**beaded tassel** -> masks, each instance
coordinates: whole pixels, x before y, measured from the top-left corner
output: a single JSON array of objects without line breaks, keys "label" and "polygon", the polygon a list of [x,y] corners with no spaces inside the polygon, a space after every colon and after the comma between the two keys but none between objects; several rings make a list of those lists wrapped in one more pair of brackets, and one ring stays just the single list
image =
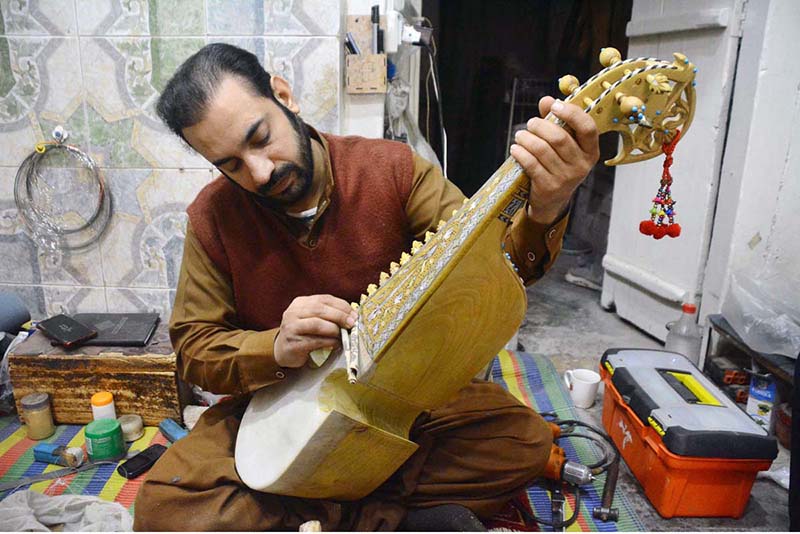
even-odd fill
[{"label": "beaded tassel", "polygon": [[670,189],[673,181],[670,170],[673,160],[672,154],[681,135],[680,129],[676,133],[672,140],[663,144],[663,150],[665,157],[659,191],[653,200],[653,205],[650,211],[651,218],[640,222],[639,229],[642,234],[651,236],[655,239],[661,239],[666,235],[674,238],[679,236],[681,231],[680,225],[674,222],[675,212],[674,207],[676,203],[672,197]]}]

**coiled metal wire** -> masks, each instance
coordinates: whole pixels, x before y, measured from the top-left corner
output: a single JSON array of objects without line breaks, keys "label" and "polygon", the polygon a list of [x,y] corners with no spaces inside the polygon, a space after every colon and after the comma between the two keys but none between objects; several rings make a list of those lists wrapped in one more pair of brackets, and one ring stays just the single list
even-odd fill
[{"label": "coiled metal wire", "polygon": [[77,148],[60,142],[37,143],[36,149],[21,164],[16,175],[14,193],[17,209],[31,237],[39,247],[49,251],[85,249],[95,243],[101,236],[110,221],[112,206],[111,195],[93,159]]}]

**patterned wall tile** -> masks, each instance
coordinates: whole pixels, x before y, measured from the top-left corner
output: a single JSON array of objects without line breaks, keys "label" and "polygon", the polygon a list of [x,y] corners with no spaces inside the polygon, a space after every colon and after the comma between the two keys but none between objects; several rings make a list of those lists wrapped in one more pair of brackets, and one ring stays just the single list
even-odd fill
[{"label": "patterned wall tile", "polygon": [[150,0],[149,20],[150,34],[154,36],[193,35],[205,35],[205,10],[203,1],[193,0]]},{"label": "patterned wall tile", "polygon": [[313,37],[309,38],[295,37],[266,37],[265,42],[265,53],[263,64],[268,72],[278,75],[288,80],[299,102],[301,118],[313,126],[327,132],[338,133],[339,118],[340,62],[339,39],[331,37]]},{"label": "patterned wall tile", "polygon": [[217,36],[232,35],[258,35],[263,33],[264,21],[263,0],[206,0],[207,7],[206,12],[208,34]]},{"label": "patterned wall tile", "polygon": [[[98,245],[94,245],[78,251],[50,251],[37,245],[29,236],[23,222],[19,217],[13,194],[16,173],[16,169],[8,167],[0,167],[0,240],[3,252],[0,256],[0,282],[13,283],[39,284],[92,285],[103,286],[101,258]],[[69,199],[83,197],[77,193],[65,196]]]},{"label": "patterned wall tile", "polygon": [[72,135],[70,143],[80,145],[87,140],[80,67],[77,61],[79,51],[77,38],[19,37],[0,37],[0,144],[5,149],[0,152],[0,165],[18,165],[32,151],[37,140],[51,139],[51,131],[55,124],[66,124]]},{"label": "patterned wall tile", "polygon": [[340,2],[328,0],[264,0],[264,35],[299,35],[336,36],[339,30],[341,15]]},{"label": "patterned wall tile", "polygon": [[68,315],[77,313],[108,312],[108,307],[106,301],[106,296],[103,288],[99,288],[72,286],[43,286],[42,290],[44,294],[46,313],[47,317],[63,313]]},{"label": "patterned wall tile", "polygon": [[14,285],[0,284],[0,293],[5,292],[15,294],[20,298],[33,319],[37,320],[45,318],[47,316],[43,286],[27,285]]},{"label": "patterned wall tile", "polygon": [[0,167],[0,251],[0,283],[27,284],[41,284],[41,277],[37,255],[37,247],[25,232],[22,220],[18,216],[18,212],[14,199],[14,179],[17,169],[9,167]]},{"label": "patterned wall tile", "polygon": [[283,77],[288,81],[299,103],[301,117],[311,125],[326,132],[339,133],[340,57],[338,38],[326,37],[282,37],[248,38],[215,37],[210,42],[225,42],[245,49],[255,54],[269,73]]},{"label": "patterned wall tile", "polygon": [[75,7],[73,1],[55,0],[0,0],[0,15],[2,19],[0,26],[0,34],[11,35],[77,35]]},{"label": "patterned wall tile", "polygon": [[[18,216],[17,209],[12,197],[9,199],[5,194],[0,201],[0,250],[0,283],[29,284],[40,284],[42,279],[38,256],[38,248],[25,232],[23,225]],[[1,180],[6,181],[7,179],[4,175]]]},{"label": "patterned wall tile", "polygon": [[155,108],[159,94],[181,62],[205,44],[204,38],[83,38],[81,42],[83,69],[86,85],[92,156],[102,165],[120,168],[143,167],[163,167],[208,168],[208,164],[168,130],[157,116]]},{"label": "patterned wall tile", "polygon": [[107,286],[134,288],[176,288],[187,218],[185,209],[202,187],[210,181],[212,175],[209,171],[169,170],[149,171],[115,170],[113,174],[112,191],[115,197],[120,199],[115,206],[115,214],[111,227],[102,242],[105,282]]},{"label": "patterned wall tile", "polygon": [[203,2],[196,0],[78,0],[78,22],[81,35],[146,36],[204,35],[205,31],[205,15]]},{"label": "patterned wall tile", "polygon": [[[62,312],[157,310],[168,321],[181,261],[186,220],[185,207],[214,174],[208,163],[167,130],[153,110],[158,97],[179,64],[208,41],[208,34],[253,51],[269,71],[284,77],[292,84],[299,102],[303,119],[321,130],[338,133],[340,88],[340,44],[341,0],[69,0],[0,0],[0,147],[0,282],[0,289],[19,293],[36,319]],[[13,199],[13,183],[17,168],[38,141],[48,140],[55,125],[64,125],[71,134],[69,142],[83,148],[98,162],[115,201],[113,219],[100,243],[80,252],[45,253],[25,232]]]},{"label": "patterned wall tile", "polygon": [[105,289],[108,306],[108,311],[113,313],[130,312],[158,312],[162,321],[167,322],[170,316],[174,297],[174,292],[166,289],[152,289],[148,290],[136,289],[114,288]]},{"label": "patterned wall tile", "polygon": [[340,2],[332,0],[207,0],[207,25],[209,35],[283,35],[306,36],[337,36],[339,31],[341,14]]}]

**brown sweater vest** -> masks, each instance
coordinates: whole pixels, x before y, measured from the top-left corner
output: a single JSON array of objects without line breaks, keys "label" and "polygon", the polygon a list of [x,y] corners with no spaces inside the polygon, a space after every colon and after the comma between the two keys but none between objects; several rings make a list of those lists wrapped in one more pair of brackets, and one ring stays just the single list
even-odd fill
[{"label": "brown sweater vest", "polygon": [[317,224],[321,225],[315,248],[309,248],[299,243],[270,209],[258,204],[251,195],[221,176],[204,188],[187,210],[192,228],[206,253],[218,269],[230,276],[240,328],[263,330],[279,327],[283,313],[295,297],[319,294],[330,294],[355,303],[370,283],[377,283],[380,274],[409,247],[413,238],[404,209],[412,188],[413,162],[410,148],[402,143],[353,137],[342,137],[326,134],[334,182],[329,204]]}]

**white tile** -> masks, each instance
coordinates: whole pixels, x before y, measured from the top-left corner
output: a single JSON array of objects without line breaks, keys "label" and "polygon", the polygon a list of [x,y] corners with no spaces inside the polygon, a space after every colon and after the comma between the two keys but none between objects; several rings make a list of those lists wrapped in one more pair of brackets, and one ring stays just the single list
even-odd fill
[{"label": "white tile", "polygon": [[75,9],[74,1],[54,0],[5,0],[0,3],[6,35],[77,35]]},{"label": "white tile", "polygon": [[182,254],[187,217],[185,211],[198,192],[211,179],[211,173],[204,171],[161,170],[152,172],[127,170],[110,171],[112,192],[120,199],[111,227],[102,242],[103,264],[106,285],[110,287],[145,288],[175,288]]},{"label": "white tile", "polygon": [[170,290],[155,290],[108,288],[106,290],[106,296],[108,304],[108,311],[113,313],[132,312],[158,312],[162,321],[168,321],[169,319],[172,307],[172,295]]},{"label": "white tile", "polygon": [[54,286],[42,286],[45,300],[47,316],[57,315],[62,313],[70,315],[76,313],[104,312],[108,311],[106,300],[105,293],[102,287]]}]

